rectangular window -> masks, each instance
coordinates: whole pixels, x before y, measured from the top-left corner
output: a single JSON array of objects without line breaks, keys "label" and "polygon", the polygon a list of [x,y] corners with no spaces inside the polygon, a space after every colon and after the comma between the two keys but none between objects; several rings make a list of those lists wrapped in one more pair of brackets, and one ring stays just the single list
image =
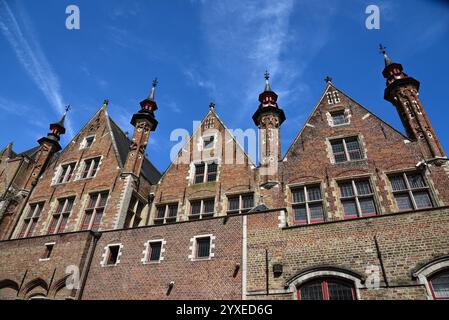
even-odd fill
[{"label": "rectangular window", "polygon": [[38,202],[40,203],[36,203],[30,204],[28,213],[27,214],[23,221],[22,227],[18,237],[19,238],[31,237],[32,236],[37,224],[43,208],[44,204],[44,202]]},{"label": "rectangular window", "polygon": [[95,137],[93,136],[89,136],[91,137],[86,137],[85,139],[84,148],[90,148],[93,142]]},{"label": "rectangular window", "polygon": [[254,205],[253,194],[249,194],[245,195],[239,195],[229,196],[228,199],[228,209],[227,213],[230,214],[235,214],[247,212],[254,207]]},{"label": "rectangular window", "polygon": [[148,255],[148,262],[158,262],[160,259],[161,254],[162,242],[158,241],[159,242],[150,242],[149,249],[150,251]]},{"label": "rectangular window", "polygon": [[214,136],[208,136],[203,139],[204,143],[204,149],[208,149],[213,147],[214,143]]},{"label": "rectangular window", "polygon": [[142,211],[145,206],[144,202],[138,199],[137,195],[132,195],[125,220],[124,227],[125,228],[137,227],[139,224],[141,220],[141,215]]},{"label": "rectangular window", "polygon": [[191,208],[189,219],[192,220],[213,216],[215,210],[214,205],[214,200],[212,197],[211,199],[197,200],[192,201],[190,202]]},{"label": "rectangular window", "polygon": [[72,210],[75,197],[71,197],[58,200],[58,205],[55,212],[52,217],[48,231],[48,234],[59,233],[64,232],[69,216]]},{"label": "rectangular window", "polygon": [[55,243],[49,243],[45,244],[45,250],[43,255],[41,259],[45,259],[44,260],[50,259],[50,257],[52,253],[54,246]]},{"label": "rectangular window", "polygon": [[333,112],[331,114],[332,120],[332,124],[335,126],[344,124],[348,123],[348,120],[345,114],[345,111],[343,110],[339,111]]},{"label": "rectangular window", "polygon": [[404,211],[418,209],[429,208],[434,207],[430,196],[429,189],[422,175],[417,172],[410,172],[408,173],[403,173],[389,176],[390,182],[392,186],[394,196],[397,205],[400,211]]},{"label": "rectangular window", "polygon": [[73,162],[73,163],[62,165],[61,173],[60,174],[57,180],[58,185],[59,184],[68,182],[71,178],[74,170],[75,168],[76,162]]},{"label": "rectangular window", "polygon": [[97,158],[88,159],[84,161],[84,165],[82,175],[82,179],[90,178],[94,177],[97,171],[100,161],[101,157],[95,157]]},{"label": "rectangular window", "polygon": [[99,229],[102,218],[105,208],[108,195],[108,192],[101,192],[97,193],[90,194],[89,202],[85,210],[85,211],[81,226],[81,230],[86,230],[90,229],[95,231]]},{"label": "rectangular window", "polygon": [[341,182],[340,181],[339,185],[341,200],[343,206],[345,219],[349,219],[354,218],[365,216],[372,216],[377,214],[376,206],[375,205],[374,196],[369,179],[361,179],[359,180],[352,180]]},{"label": "rectangular window", "polygon": [[324,215],[323,202],[322,198],[320,185],[310,185],[292,189],[292,206],[294,217],[294,222],[297,224],[304,224],[322,222],[324,221]]},{"label": "rectangular window", "polygon": [[218,166],[218,164],[214,162],[201,162],[203,163],[195,164],[195,169],[194,182],[195,184],[207,182],[212,182],[217,180]]},{"label": "rectangular window", "polygon": [[112,245],[108,247],[108,254],[107,258],[106,265],[110,266],[115,265],[117,264],[118,256],[120,249],[120,245]]},{"label": "rectangular window", "polygon": [[358,137],[348,137],[350,138],[335,139],[330,141],[334,158],[336,163],[340,163],[343,162],[363,159],[363,154],[359,144]]},{"label": "rectangular window", "polygon": [[165,223],[176,222],[177,218],[178,209],[178,205],[177,203],[174,203],[170,204],[158,205],[156,208],[156,216],[154,219],[154,224],[161,224]]},{"label": "rectangular window", "polygon": [[200,238],[196,238],[196,258],[201,259],[209,258],[210,256],[210,246],[211,238],[209,237],[202,237]]}]

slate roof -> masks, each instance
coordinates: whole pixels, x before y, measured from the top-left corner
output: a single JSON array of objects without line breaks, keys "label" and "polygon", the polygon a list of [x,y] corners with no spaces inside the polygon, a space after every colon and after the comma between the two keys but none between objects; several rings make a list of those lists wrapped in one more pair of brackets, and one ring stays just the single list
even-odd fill
[{"label": "slate roof", "polygon": [[[109,117],[109,119],[111,126],[112,133],[118,150],[118,156],[122,166],[124,166],[129,150],[129,148],[132,142],[114,121]],[[161,177],[161,174],[153,164],[145,157],[142,165],[141,174],[152,184],[157,184]]]}]

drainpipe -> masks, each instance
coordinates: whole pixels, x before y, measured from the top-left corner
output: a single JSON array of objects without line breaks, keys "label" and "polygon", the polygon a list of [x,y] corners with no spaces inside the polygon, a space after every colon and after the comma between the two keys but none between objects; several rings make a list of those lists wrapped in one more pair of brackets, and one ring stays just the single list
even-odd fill
[{"label": "drainpipe", "polygon": [[269,268],[268,255],[268,251],[269,250],[265,249],[265,259],[266,275],[266,294],[268,297],[269,293]]},{"label": "drainpipe", "polygon": [[102,234],[101,232],[93,232],[93,239],[92,244],[89,249],[88,258],[85,267],[83,271],[82,279],[80,283],[80,288],[75,297],[75,300],[81,300],[83,295],[86,282],[90,269],[91,265],[98,241],[100,238]]},{"label": "drainpipe", "polygon": [[377,234],[374,236],[374,240],[376,248],[377,254],[381,267],[384,279],[385,284],[387,288],[389,287],[389,283],[387,277],[387,276],[384,265],[382,256],[379,245],[378,240],[379,236]]}]

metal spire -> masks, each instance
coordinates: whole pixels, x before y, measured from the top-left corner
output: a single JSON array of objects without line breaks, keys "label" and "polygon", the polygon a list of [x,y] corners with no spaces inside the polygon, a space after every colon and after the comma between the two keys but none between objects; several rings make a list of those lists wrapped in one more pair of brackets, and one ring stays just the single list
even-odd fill
[{"label": "metal spire", "polygon": [[157,78],[155,78],[152,83],[152,86],[150,94],[148,98],[150,100],[154,101],[155,89],[158,83],[158,82]]},{"label": "metal spire", "polygon": [[389,57],[386,52],[386,47],[384,47],[381,43],[379,46],[379,50],[382,55],[383,53],[385,65],[386,67],[392,64],[393,64],[393,62]]},{"label": "metal spire", "polygon": [[269,81],[270,75],[268,71],[266,70],[264,75],[265,81],[265,86],[264,91],[272,91],[270,86]]},{"label": "metal spire", "polygon": [[333,78],[332,80],[332,77],[328,76],[326,76],[324,80],[326,83],[332,82]]},{"label": "metal spire", "polygon": [[61,118],[57,124],[61,126],[62,127],[64,127],[64,124],[65,118],[67,114],[71,109],[71,105],[70,104],[66,106],[65,107],[65,111]]}]

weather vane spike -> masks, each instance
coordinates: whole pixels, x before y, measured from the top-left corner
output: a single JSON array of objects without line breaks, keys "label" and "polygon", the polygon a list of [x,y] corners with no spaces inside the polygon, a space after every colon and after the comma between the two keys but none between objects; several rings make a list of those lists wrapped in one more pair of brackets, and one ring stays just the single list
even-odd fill
[{"label": "weather vane spike", "polygon": [[379,50],[381,54],[386,54],[386,47],[385,47],[381,44],[379,44]]},{"label": "weather vane spike", "polygon": [[328,76],[326,76],[324,80],[325,80],[326,83],[332,82],[332,77]]},{"label": "weather vane spike", "polygon": [[209,107],[211,110],[215,108],[215,104],[212,100],[209,105]]},{"label": "weather vane spike", "polygon": [[158,83],[158,81],[156,77],[153,81],[152,85],[154,86],[152,87],[156,87]]},{"label": "weather vane spike", "polygon": [[65,111],[66,113],[70,111],[71,109],[71,105],[69,104],[65,106]]},{"label": "weather vane spike", "polygon": [[270,77],[270,75],[268,71],[266,69],[264,76],[266,81],[267,80],[268,81]]}]

